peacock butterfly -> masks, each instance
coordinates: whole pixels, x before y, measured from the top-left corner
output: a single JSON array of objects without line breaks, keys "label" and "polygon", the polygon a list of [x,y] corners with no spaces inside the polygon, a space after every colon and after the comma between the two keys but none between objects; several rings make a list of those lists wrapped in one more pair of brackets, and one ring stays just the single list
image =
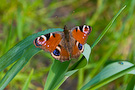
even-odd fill
[{"label": "peacock butterfly", "polygon": [[70,60],[70,58],[78,58],[80,55],[84,50],[84,44],[85,44],[88,37],[88,36],[92,30],[93,29],[89,26],[85,25],[81,26],[77,26],[73,28],[70,30],[69,31],[65,25],[64,30],[65,31],[61,32],[59,31],[46,34],[36,38],[33,42],[35,46],[42,49],[47,52],[50,52],[53,58],[54,58],[61,61],[62,62],[68,60]]}]

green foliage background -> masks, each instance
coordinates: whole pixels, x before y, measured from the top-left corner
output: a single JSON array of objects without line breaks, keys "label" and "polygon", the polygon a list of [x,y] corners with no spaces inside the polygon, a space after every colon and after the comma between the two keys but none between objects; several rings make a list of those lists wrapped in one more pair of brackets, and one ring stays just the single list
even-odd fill
[{"label": "green foliage background", "polygon": [[[7,51],[19,42],[30,35],[46,29],[53,28],[63,28],[65,24],[70,29],[75,26],[83,25],[84,24],[92,26],[93,31],[91,33],[87,41],[88,45],[92,45],[97,38],[107,25],[117,13],[124,5],[128,5],[113,24],[110,29],[100,41],[92,50],[89,62],[87,66],[81,69],[65,81],[60,88],[62,90],[74,90],[79,89],[90,80],[100,72],[107,65],[113,62],[126,60],[134,64],[135,56],[135,40],[135,27],[134,22],[135,24],[135,0],[43,0],[14,0],[10,1],[6,0],[0,0],[0,56],[4,55]],[[48,73],[53,62],[53,60],[49,53],[45,53],[44,51],[41,51],[32,58],[8,85],[5,89],[12,90],[18,90],[25,89],[23,86],[27,87],[26,80],[30,83],[28,87],[30,89],[37,90],[35,89],[43,90],[45,82],[47,78]],[[135,80],[134,75],[126,75],[122,77],[99,88],[99,90],[107,90],[108,88],[111,90],[115,89],[122,90],[126,88],[128,83],[135,82],[130,80]],[[0,72],[0,78],[2,78],[12,65],[11,65],[4,70],[5,71]],[[70,64],[72,64],[76,62],[74,59]],[[31,79],[29,82],[28,75]]]}]

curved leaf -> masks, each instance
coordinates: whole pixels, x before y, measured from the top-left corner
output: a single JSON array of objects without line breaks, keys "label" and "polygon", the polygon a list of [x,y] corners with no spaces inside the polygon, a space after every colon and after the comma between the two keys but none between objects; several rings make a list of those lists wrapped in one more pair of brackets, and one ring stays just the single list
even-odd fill
[{"label": "curved leaf", "polygon": [[24,85],[22,89],[23,90],[27,90],[28,88],[28,86],[31,81],[34,70],[35,69],[32,69]]},{"label": "curved leaf", "polygon": [[80,60],[75,63],[75,64],[70,67],[68,71],[82,68],[82,67],[86,66],[89,60],[90,52],[91,54],[91,49],[89,45],[87,44],[84,45],[85,49],[84,47],[84,52],[82,53],[83,55]]},{"label": "curved leaf", "polygon": [[49,70],[49,75],[48,75],[44,90],[54,90],[55,89],[56,90],[62,83],[63,81],[64,83],[64,79],[65,80],[71,75],[77,71],[79,70],[76,68],[81,68],[85,66],[87,64],[90,54],[91,50],[89,46],[90,45],[85,44],[85,47],[83,55],[87,58],[86,59],[84,58],[78,61],[79,62],[75,64],[79,67],[75,67],[73,68],[77,70],[72,70],[67,72],[68,67],[70,63],[70,61],[61,62],[57,60],[55,60],[51,67],[50,72]]},{"label": "curved leaf", "polygon": [[41,50],[42,49],[36,48],[33,44],[33,40],[37,37],[41,35],[47,34],[47,33],[59,31],[63,31],[63,29],[58,28],[56,29],[50,29],[43,31],[40,32],[32,35],[23,40],[16,45],[12,48],[5,54],[0,58],[0,71],[4,69],[11,64],[16,61],[17,61],[10,69],[3,78],[0,83],[0,89],[4,89],[8,84],[15,76],[24,66],[30,59],[31,57]]},{"label": "curved leaf", "polygon": [[96,76],[85,85],[80,89],[83,90],[90,88],[92,90],[94,90],[110,82],[115,79],[120,77],[130,72],[131,70],[133,75],[135,72],[135,67],[132,63],[125,61],[121,62],[116,62],[111,64],[107,66]]},{"label": "curved leaf", "polygon": [[17,60],[22,56],[24,50],[28,48],[29,46],[33,44],[33,40],[37,37],[44,34],[51,33],[49,32],[63,31],[63,29],[57,28],[56,29],[54,28],[50,29],[48,29],[44,31],[39,32],[35,34],[29,36],[17,44],[6,53],[1,57],[0,58],[0,71],[4,69],[11,64]]},{"label": "curved leaf", "polygon": [[44,90],[54,90],[55,86],[56,88],[58,84],[59,86],[59,84],[64,77],[65,74],[67,70],[70,63],[70,61],[61,62],[57,60],[54,60],[54,63],[52,65],[47,78],[47,81],[46,81]]}]

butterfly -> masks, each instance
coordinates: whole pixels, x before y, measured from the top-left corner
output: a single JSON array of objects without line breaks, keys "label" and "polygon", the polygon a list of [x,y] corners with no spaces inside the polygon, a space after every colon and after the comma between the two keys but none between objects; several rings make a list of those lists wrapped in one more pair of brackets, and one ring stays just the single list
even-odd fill
[{"label": "butterfly", "polygon": [[77,59],[84,50],[84,45],[86,42],[88,37],[92,30],[92,27],[90,26],[84,25],[82,26],[77,26],[73,28],[70,30],[69,31],[65,25],[64,27],[64,31],[61,32],[61,31],[54,32],[43,35],[40,35],[42,36],[36,38],[33,42],[36,47],[39,48],[40,48],[47,52],[50,52],[53,58],[54,58],[61,61],[62,62],[68,60],[72,59],[70,58],[75,58]]}]

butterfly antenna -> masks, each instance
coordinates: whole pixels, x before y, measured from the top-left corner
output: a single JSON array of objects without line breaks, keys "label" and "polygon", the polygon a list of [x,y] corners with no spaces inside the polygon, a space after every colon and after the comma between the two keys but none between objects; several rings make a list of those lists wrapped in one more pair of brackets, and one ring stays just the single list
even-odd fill
[{"label": "butterfly antenna", "polygon": [[64,30],[67,30],[67,26],[65,24],[64,26]]}]

